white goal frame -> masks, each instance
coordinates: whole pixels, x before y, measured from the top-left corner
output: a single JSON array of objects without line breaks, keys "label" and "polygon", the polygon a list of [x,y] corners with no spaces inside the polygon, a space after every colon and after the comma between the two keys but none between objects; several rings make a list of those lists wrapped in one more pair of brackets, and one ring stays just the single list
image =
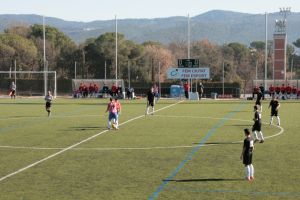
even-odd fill
[{"label": "white goal frame", "polygon": [[17,85],[17,81],[16,74],[44,74],[44,93],[46,96],[47,92],[47,84],[48,74],[54,74],[54,88],[53,95],[55,99],[57,95],[57,78],[56,71],[0,71],[0,74],[15,74],[14,79],[16,85]]}]

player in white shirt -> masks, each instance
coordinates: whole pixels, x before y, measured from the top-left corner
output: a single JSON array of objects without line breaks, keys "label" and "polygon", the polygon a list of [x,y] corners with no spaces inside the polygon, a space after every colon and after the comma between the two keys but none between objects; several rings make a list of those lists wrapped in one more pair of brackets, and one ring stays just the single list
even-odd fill
[{"label": "player in white shirt", "polygon": [[48,117],[52,116],[51,115],[51,106],[53,98],[52,94],[51,96],[51,91],[48,91],[48,93],[45,97],[46,105],[45,103],[45,108],[48,113]]}]

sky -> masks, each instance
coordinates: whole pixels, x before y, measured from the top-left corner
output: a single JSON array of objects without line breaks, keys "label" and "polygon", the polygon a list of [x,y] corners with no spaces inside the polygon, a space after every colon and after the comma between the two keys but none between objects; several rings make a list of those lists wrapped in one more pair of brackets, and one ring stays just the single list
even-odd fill
[{"label": "sky", "polygon": [[0,0],[0,14],[34,14],[43,15],[47,17],[54,17],[70,21],[80,21],[87,22],[97,20],[103,20],[114,19],[116,14],[118,19],[133,18],[161,18],[175,16],[187,16],[188,14],[192,17],[206,12],[212,10],[225,10],[241,12],[245,13],[258,14],[278,12],[280,7],[291,7],[291,12],[300,12],[300,0]]}]

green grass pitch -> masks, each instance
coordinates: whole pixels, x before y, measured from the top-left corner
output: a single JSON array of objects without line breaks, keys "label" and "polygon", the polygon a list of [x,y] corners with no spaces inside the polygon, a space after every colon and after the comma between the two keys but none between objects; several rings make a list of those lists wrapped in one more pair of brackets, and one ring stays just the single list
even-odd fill
[{"label": "green grass pitch", "polygon": [[280,115],[282,128],[268,125],[270,112],[268,108],[269,100],[263,101],[263,131],[266,141],[262,144],[255,144],[253,163],[255,170],[255,179],[252,183],[244,180],[244,166],[239,158],[242,148],[243,128],[251,128],[253,115],[253,101],[234,100],[230,101],[206,100],[196,102],[171,100],[160,100],[155,107],[157,111],[153,115],[144,116],[146,104],[145,100],[121,100],[123,110],[120,117],[120,131],[106,131],[107,119],[106,106],[108,100],[92,99],[56,99],[53,104],[51,118],[47,117],[43,99],[0,99],[0,200],[66,200],[131,199],[260,199],[265,200],[300,199],[300,158],[299,154],[300,140],[300,103],[293,101],[281,101]]}]

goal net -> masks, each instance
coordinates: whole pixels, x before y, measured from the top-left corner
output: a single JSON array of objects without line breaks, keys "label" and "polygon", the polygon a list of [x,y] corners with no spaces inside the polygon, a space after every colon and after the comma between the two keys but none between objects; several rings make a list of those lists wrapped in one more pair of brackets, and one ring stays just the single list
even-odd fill
[{"label": "goal net", "polygon": [[124,82],[123,79],[72,79],[72,86],[73,94],[77,93],[80,91],[80,87],[85,87],[88,91],[90,86],[97,86],[98,90],[94,92],[97,94],[90,95],[88,96],[97,97],[100,95],[102,96],[104,94],[110,94],[111,96],[111,90],[114,84],[118,89],[118,95],[124,98],[125,92]]},{"label": "goal net", "polygon": [[50,90],[55,98],[57,94],[57,88],[56,71],[0,71],[0,95],[8,95],[11,89],[12,82],[16,83],[16,95],[19,96],[44,96],[48,93],[46,92]]}]

